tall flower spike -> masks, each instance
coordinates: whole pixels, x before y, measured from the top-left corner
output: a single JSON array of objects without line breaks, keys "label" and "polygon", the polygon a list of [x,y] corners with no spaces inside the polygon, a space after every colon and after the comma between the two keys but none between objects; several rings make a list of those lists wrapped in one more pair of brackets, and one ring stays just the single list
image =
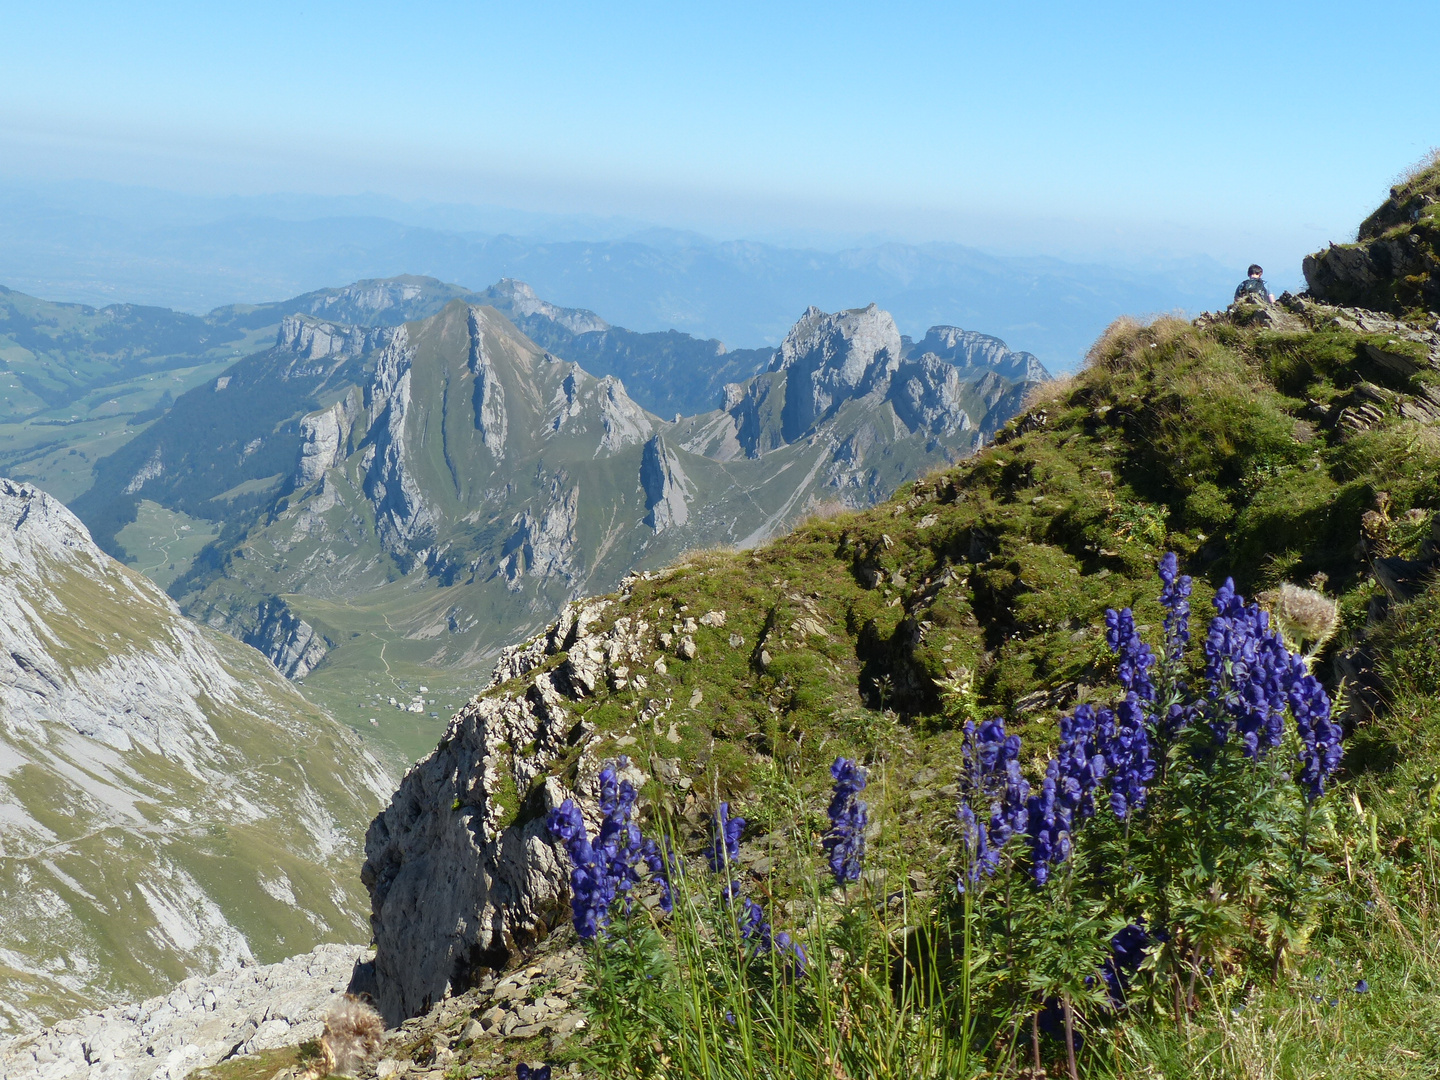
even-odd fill
[{"label": "tall flower spike", "polygon": [[1288,690],[1287,696],[1301,745],[1298,757],[1302,768],[1297,779],[1305,790],[1307,800],[1312,801],[1324,793],[1326,781],[1338,769],[1342,755],[1342,729],[1332,720],[1330,700],[1324,689],[1309,671],[1304,659],[1298,657],[1293,660],[1296,676]]},{"label": "tall flower spike", "polygon": [[[572,916],[577,933],[583,940],[591,939],[609,923],[611,910],[617,898],[623,895],[629,903],[628,893],[640,880],[637,865],[645,861],[654,873],[656,862],[651,862],[638,827],[630,819],[638,795],[631,783],[618,775],[629,763],[624,757],[603,767],[599,775],[601,826],[594,839],[589,838],[581,811],[572,799],[567,799],[547,818],[548,831],[563,843],[573,865],[570,873]],[[656,875],[661,887],[663,905],[670,895],[669,878],[662,873]]]},{"label": "tall flower spike", "polygon": [[593,939],[609,918],[609,911],[615,897],[615,888],[606,871],[603,855],[590,843],[580,810],[573,800],[567,798],[560,806],[551,811],[547,824],[550,832],[563,842],[572,865],[570,876],[572,917],[577,934],[583,940]]},{"label": "tall flower spike", "polygon": [[1056,757],[1049,762],[1041,792],[1028,798],[1026,828],[1031,847],[1033,877],[1038,885],[1044,885],[1054,868],[1067,860],[1071,852],[1071,836],[1078,822],[1094,814],[1094,795],[1109,771],[1105,749],[1113,741],[1116,724],[1115,713],[1108,709],[1097,710],[1089,704],[1080,704],[1072,714],[1060,719],[1060,743]]},{"label": "tall flower spike", "polygon": [[1089,704],[1080,704],[1070,716],[1062,717],[1059,723],[1060,741],[1057,757],[1059,767],[1057,795],[1069,809],[1084,819],[1094,814],[1094,793],[1107,774],[1107,764],[1104,752],[1104,734],[1114,722],[1114,714],[1108,709],[1097,710]]},{"label": "tall flower spike", "polygon": [[1107,733],[1104,749],[1110,784],[1110,805],[1117,818],[1124,820],[1133,811],[1143,807],[1147,797],[1148,784],[1155,777],[1157,769],[1151,754],[1145,714],[1138,696],[1133,691],[1117,706]]},{"label": "tall flower spike", "polygon": [[831,774],[834,781],[833,793],[828,809],[830,827],[823,841],[831,871],[837,884],[841,886],[859,880],[862,872],[865,852],[865,832],[868,821],[867,804],[856,796],[867,784],[866,771],[850,759],[838,757],[832,765]]},{"label": "tall flower spike", "polygon": [[747,820],[742,817],[729,817],[729,802],[721,802],[714,821],[714,833],[708,854],[710,869],[716,873],[724,873],[727,866],[736,866],[739,858],[739,841]]},{"label": "tall flower spike", "polygon": [[1214,602],[1217,612],[1210,625],[1205,644],[1206,672],[1210,687],[1209,696],[1220,708],[1212,720],[1217,740],[1223,743],[1230,735],[1232,726],[1243,744],[1244,755],[1258,760],[1280,743],[1283,734],[1288,685],[1295,679],[1291,656],[1278,633],[1271,629],[1268,614],[1255,604],[1246,605],[1229,578],[1217,592]]},{"label": "tall flower spike", "polygon": [[1053,867],[1065,861],[1070,853],[1069,835],[1073,824],[1073,813],[1058,795],[1060,766],[1057,760],[1051,759],[1039,792],[1027,800],[1027,835],[1031,848],[1032,874],[1037,885],[1045,885]]},{"label": "tall flower spike", "polygon": [[1003,718],[996,718],[977,726],[972,721],[965,725],[962,746],[961,800],[957,812],[968,857],[967,879],[972,886],[982,876],[992,876],[999,867],[1004,848],[1014,834],[1025,831],[1028,820],[1026,803],[1030,789],[1020,772],[1019,759],[1021,744],[1019,736],[1006,734]]},{"label": "tall flower spike", "polygon": [[1190,608],[1189,600],[1192,590],[1192,578],[1178,573],[1178,559],[1174,552],[1168,552],[1160,559],[1159,574],[1162,584],[1160,601],[1166,612],[1164,624],[1166,635],[1167,657],[1173,663],[1179,663],[1190,640],[1189,623]]}]

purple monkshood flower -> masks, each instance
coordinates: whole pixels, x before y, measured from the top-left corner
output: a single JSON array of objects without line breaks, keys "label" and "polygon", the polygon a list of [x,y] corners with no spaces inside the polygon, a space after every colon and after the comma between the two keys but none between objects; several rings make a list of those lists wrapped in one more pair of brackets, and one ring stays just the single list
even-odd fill
[{"label": "purple monkshood flower", "polygon": [[1101,971],[1112,1005],[1118,1008],[1124,1005],[1129,988],[1129,979],[1140,967],[1147,948],[1156,941],[1146,930],[1145,923],[1142,919],[1123,928],[1110,939],[1111,955],[1106,961]]},{"label": "purple monkshood flower", "polygon": [[1221,709],[1211,722],[1218,742],[1225,742],[1233,730],[1242,742],[1245,755],[1258,760],[1280,743],[1283,733],[1291,656],[1277,633],[1270,629],[1268,614],[1255,605],[1247,605],[1235,589],[1233,580],[1227,579],[1213,599],[1218,614],[1212,619],[1205,643],[1206,669],[1210,697]]},{"label": "purple monkshood flower", "polygon": [[962,746],[961,802],[957,811],[969,857],[966,877],[972,886],[982,876],[992,876],[1000,866],[1002,850],[1014,835],[1025,830],[1028,820],[1026,804],[1030,788],[1020,772],[1019,759],[1021,741],[1018,735],[1007,735],[1003,719],[996,718],[977,726],[973,721],[965,725]]},{"label": "purple monkshood flower", "polygon": [[589,840],[582,814],[573,800],[568,799],[552,811],[547,822],[548,830],[564,844],[572,865],[570,876],[572,916],[576,932],[582,940],[595,938],[600,927],[608,921],[610,907],[615,897],[614,887],[601,863],[601,858]]},{"label": "purple monkshood flower", "polygon": [[735,866],[739,857],[739,841],[746,824],[746,819],[742,817],[729,817],[729,802],[721,802],[713,823],[714,834],[708,853],[708,859],[711,870],[716,873],[723,873],[728,866]]},{"label": "purple monkshood flower", "polygon": [[1174,552],[1168,552],[1160,559],[1159,576],[1162,582],[1160,601],[1166,612],[1164,624],[1166,635],[1166,650],[1168,659],[1173,663],[1179,663],[1190,640],[1190,634],[1188,626],[1190,612],[1189,599],[1192,589],[1192,578],[1178,573],[1178,559]]},{"label": "purple monkshood flower", "polygon": [[551,812],[546,824],[550,832],[563,843],[573,865],[570,873],[572,917],[578,935],[585,940],[595,937],[599,930],[608,924],[612,907],[618,897],[627,894],[641,879],[636,865],[644,860],[661,885],[663,907],[671,894],[663,859],[650,860],[638,827],[630,819],[638,795],[630,781],[619,778],[618,772],[630,763],[623,757],[602,769],[599,775],[601,827],[593,840],[588,836],[583,816],[573,799],[567,799]]},{"label": "purple monkshood flower", "polygon": [[524,1063],[519,1063],[516,1068],[517,1080],[551,1080],[551,1065],[545,1064],[532,1068]]},{"label": "purple monkshood flower", "polygon": [[784,932],[774,933],[770,923],[765,917],[763,909],[752,898],[741,895],[741,884],[738,880],[730,883],[721,891],[722,901],[728,906],[735,906],[735,919],[742,939],[751,943],[757,956],[773,952],[786,957],[793,973],[800,976],[805,974],[808,958],[803,947]]},{"label": "purple monkshood flower", "polygon": [[1149,673],[1155,662],[1153,651],[1140,637],[1131,608],[1125,608],[1118,612],[1110,608],[1105,614],[1107,644],[1118,657],[1117,677],[1124,691],[1136,693],[1145,702],[1154,702],[1155,689]]},{"label": "purple monkshood flower", "polygon": [[865,770],[849,759],[838,757],[831,767],[834,788],[828,811],[831,827],[822,841],[836,884],[842,886],[860,879],[865,853],[865,832],[868,820],[867,804],[856,797],[865,787],[867,782]]},{"label": "purple monkshood flower", "polygon": [[1102,745],[1110,782],[1110,806],[1116,817],[1123,820],[1134,810],[1142,808],[1146,802],[1148,784],[1156,774],[1156,765],[1151,756],[1146,716],[1138,696],[1133,690],[1117,707],[1103,733]]},{"label": "purple monkshood flower", "polygon": [[1077,706],[1073,714],[1060,718],[1060,742],[1056,759],[1059,765],[1057,795],[1071,811],[1084,819],[1094,814],[1094,793],[1106,776],[1108,769],[1104,752],[1107,733],[1114,724],[1114,714],[1108,709],[1097,710],[1087,703]]},{"label": "purple monkshood flower", "polygon": [[1246,756],[1258,759],[1282,741],[1286,708],[1294,718],[1301,745],[1299,780],[1311,801],[1323,793],[1326,781],[1338,769],[1342,755],[1340,727],[1332,720],[1330,698],[1301,657],[1288,651],[1279,634],[1270,628],[1268,614],[1252,604],[1247,606],[1228,578],[1214,597],[1217,614],[1212,620],[1205,644],[1207,677],[1210,683],[1210,697],[1220,710],[1211,721],[1218,741],[1225,742],[1233,726]]},{"label": "purple monkshood flower", "polygon": [[654,839],[645,839],[642,844],[640,859],[644,861],[660,891],[659,905],[666,914],[673,913],[673,898],[672,877],[681,875],[683,865],[671,849],[668,840],[664,850]]},{"label": "purple monkshood flower", "polygon": [[1028,797],[1026,833],[1031,847],[1032,874],[1037,885],[1044,885],[1050,876],[1051,867],[1064,862],[1070,854],[1070,833],[1073,826],[1073,813],[1058,795],[1060,780],[1060,767],[1057,760],[1053,759],[1048,763],[1046,773],[1039,793]]},{"label": "purple monkshood flower", "polygon": [[1287,691],[1288,704],[1295,721],[1301,746],[1298,756],[1301,766],[1298,782],[1304,787],[1307,799],[1312,801],[1323,794],[1326,781],[1338,768],[1341,760],[1343,731],[1331,716],[1331,703],[1321,684],[1309,673],[1307,665],[1298,657],[1292,657],[1292,673],[1294,677]]}]

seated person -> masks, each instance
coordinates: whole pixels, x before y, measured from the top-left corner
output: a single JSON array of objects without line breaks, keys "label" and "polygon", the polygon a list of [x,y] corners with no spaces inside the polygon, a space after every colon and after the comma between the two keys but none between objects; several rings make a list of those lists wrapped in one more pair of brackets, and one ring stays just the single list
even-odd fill
[{"label": "seated person", "polygon": [[1247,299],[1263,303],[1274,303],[1275,299],[1274,295],[1269,292],[1263,278],[1263,269],[1257,264],[1250,264],[1247,273],[1247,279],[1236,288],[1234,296],[1235,301]]}]

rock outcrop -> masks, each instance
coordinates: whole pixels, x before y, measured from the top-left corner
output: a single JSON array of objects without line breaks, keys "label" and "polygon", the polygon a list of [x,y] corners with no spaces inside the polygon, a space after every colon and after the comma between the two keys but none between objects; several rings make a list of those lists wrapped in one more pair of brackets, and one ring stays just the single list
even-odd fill
[{"label": "rock outcrop", "polygon": [[517,320],[527,317],[539,316],[576,335],[610,330],[610,324],[593,312],[583,309],[563,308],[539,298],[532,287],[525,282],[510,278],[505,278],[479,295],[482,299],[493,304]]},{"label": "rock outcrop", "polygon": [[411,405],[412,363],[414,354],[405,328],[401,327],[379,355],[374,376],[366,390],[366,404],[373,419],[365,452],[363,491],[374,507],[377,534],[384,548],[406,569],[421,561],[434,538],[435,521],[407,459],[406,418]]},{"label": "rock outcrop", "polygon": [[1358,307],[1399,314],[1419,308],[1440,314],[1440,157],[1434,157],[1391,191],[1388,199],[1360,226],[1355,244],[1332,245],[1305,258],[1302,267],[1310,296],[1325,303]]},{"label": "rock outcrop", "polygon": [[332,644],[314,629],[309,623],[297,616],[280,597],[272,597],[262,603],[257,610],[255,627],[242,635],[242,640],[265,655],[283,675],[291,679],[301,679],[317,666],[324,658]]},{"label": "rock outcrop", "polygon": [[964,410],[960,373],[955,367],[932,354],[926,354],[915,360],[904,361],[896,370],[887,398],[899,417],[911,431],[926,431],[936,435],[947,435],[971,429],[971,419]]},{"label": "rock outcrop", "polygon": [[952,326],[937,325],[930,328],[925,337],[908,350],[908,355],[918,357],[933,355],[961,369],[989,370],[1010,380],[1024,382],[1043,382],[1051,377],[1044,365],[1032,353],[1012,351],[1004,341],[993,336]]},{"label": "rock outcrop", "polygon": [[901,362],[902,340],[892,316],[871,303],[867,308],[827,314],[812,305],[788,332],[770,365],[770,371],[784,373],[784,402],[781,412],[781,433],[788,443],[807,433],[839,403],[850,398],[860,396],[893,373]]},{"label": "rock outcrop", "polygon": [[282,378],[306,377],[314,374],[314,365],[327,360],[326,367],[333,367],[336,361],[358,357],[382,345],[390,335],[390,331],[384,328],[362,327],[320,321],[302,316],[290,316],[282,320],[277,336],[276,350],[292,355],[291,364],[280,372]]},{"label": "rock outcrop", "polygon": [[182,1080],[196,1070],[235,1056],[294,1045],[321,1035],[326,1011],[351,982],[356,965],[367,959],[366,947],[329,944],[269,966],[245,964],[211,975],[190,977],[165,994],[137,1003],[83,1013],[35,1032],[0,1041],[0,1075],[9,1080]]},{"label": "rock outcrop", "polygon": [[[592,730],[574,720],[566,705],[595,693],[597,687],[625,684],[656,644],[648,623],[623,616],[601,635],[590,631],[609,601],[574,603],[546,633],[501,655],[488,693],[471,701],[453,718],[438,748],[409,772],[387,808],[370,825],[361,877],[371,894],[378,1007],[391,1025],[425,1011],[449,993],[458,993],[560,924],[568,915],[568,866],[545,829],[545,817],[570,793],[544,770],[562,755],[579,755],[579,793],[593,797],[599,764],[586,750]],[[564,651],[567,657],[556,668],[530,676],[546,659]]]},{"label": "rock outcrop", "polygon": [[349,450],[348,442],[359,408],[358,394],[353,391],[327,409],[304,417],[300,420],[300,429],[303,440],[292,486],[297,489],[306,487],[322,478],[327,471],[343,461]]},{"label": "rock outcrop", "polygon": [[691,495],[691,485],[675,453],[666,446],[661,436],[656,435],[646,442],[641,458],[640,481],[646,502],[646,522],[658,534],[673,526],[684,525],[689,519],[688,501]]},{"label": "rock outcrop", "polygon": [[472,397],[475,428],[481,432],[484,446],[497,459],[503,458],[508,428],[508,423],[503,386],[496,370],[485,349],[483,328],[476,312],[472,309],[470,315],[471,346],[470,351],[470,371],[474,378]]}]

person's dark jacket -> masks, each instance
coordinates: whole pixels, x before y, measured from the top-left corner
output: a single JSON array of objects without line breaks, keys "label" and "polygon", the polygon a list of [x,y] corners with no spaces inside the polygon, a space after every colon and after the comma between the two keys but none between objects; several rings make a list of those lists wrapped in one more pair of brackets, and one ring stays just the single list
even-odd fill
[{"label": "person's dark jacket", "polygon": [[1263,279],[1255,277],[1247,277],[1235,290],[1234,299],[1237,301],[1247,296],[1252,296],[1263,302],[1269,302],[1269,291]]}]

